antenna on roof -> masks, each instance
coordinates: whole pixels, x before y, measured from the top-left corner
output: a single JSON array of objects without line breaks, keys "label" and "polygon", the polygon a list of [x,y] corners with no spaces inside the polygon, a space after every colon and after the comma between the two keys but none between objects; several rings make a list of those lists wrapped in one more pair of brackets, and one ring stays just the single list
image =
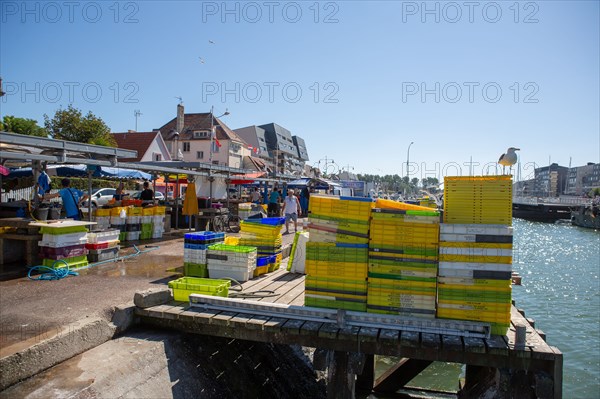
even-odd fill
[{"label": "antenna on roof", "polygon": [[182,97],[177,96],[173,97],[179,100],[179,104],[183,104],[183,100]]},{"label": "antenna on roof", "polygon": [[139,111],[141,110],[134,110],[135,124],[135,129],[136,133],[138,130],[138,117],[142,115],[143,114]]}]

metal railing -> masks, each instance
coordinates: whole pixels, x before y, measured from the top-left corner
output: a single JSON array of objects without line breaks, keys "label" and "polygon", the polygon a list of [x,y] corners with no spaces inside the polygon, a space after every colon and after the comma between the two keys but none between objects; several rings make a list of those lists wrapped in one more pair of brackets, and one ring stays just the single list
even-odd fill
[{"label": "metal railing", "polygon": [[513,203],[534,205],[547,204],[566,205],[573,206],[588,205],[593,201],[589,198],[579,197],[530,197],[515,196],[513,199]]}]

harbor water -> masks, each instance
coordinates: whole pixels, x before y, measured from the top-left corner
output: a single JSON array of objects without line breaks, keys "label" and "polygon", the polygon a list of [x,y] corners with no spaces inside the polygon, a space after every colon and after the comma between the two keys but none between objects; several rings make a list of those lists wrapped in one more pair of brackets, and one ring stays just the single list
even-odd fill
[{"label": "harbor water", "polygon": [[[513,297],[518,307],[524,309],[527,317],[535,319],[536,327],[546,332],[548,344],[559,348],[563,354],[563,398],[600,398],[600,232],[564,224],[554,224],[528,221],[513,218],[514,238],[513,269],[523,277],[522,286],[513,286]],[[408,385],[427,387],[451,391],[457,389],[458,380],[462,373],[459,364],[437,364],[431,366]],[[391,359],[379,359],[377,365],[379,373],[389,367]]]}]

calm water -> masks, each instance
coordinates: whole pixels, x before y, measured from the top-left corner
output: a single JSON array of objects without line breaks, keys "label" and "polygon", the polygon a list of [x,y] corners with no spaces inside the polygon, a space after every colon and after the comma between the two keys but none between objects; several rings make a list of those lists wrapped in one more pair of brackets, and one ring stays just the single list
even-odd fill
[{"label": "calm water", "polygon": [[[526,316],[536,320],[536,327],[546,332],[548,344],[559,348],[563,353],[563,397],[568,398],[600,398],[600,232],[562,224],[550,224],[513,219],[514,239],[513,269],[523,276],[522,286],[514,286],[513,297],[518,307],[526,310]],[[438,389],[453,390],[457,388],[461,366],[456,364],[436,364],[414,380],[409,385],[434,387]],[[379,360],[378,369],[385,369],[386,360]]]},{"label": "calm water", "polygon": [[536,327],[546,332],[548,343],[559,348],[563,353],[564,358],[563,371],[563,394],[565,398],[600,398],[600,232],[567,225],[548,224],[514,219],[515,241],[513,268],[523,276],[522,287],[514,287],[513,296],[518,307],[525,309],[527,317],[536,319]]}]

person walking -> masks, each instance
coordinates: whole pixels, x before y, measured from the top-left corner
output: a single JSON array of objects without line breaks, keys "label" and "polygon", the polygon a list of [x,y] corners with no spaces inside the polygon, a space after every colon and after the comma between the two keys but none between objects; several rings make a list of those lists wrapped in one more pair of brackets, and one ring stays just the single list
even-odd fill
[{"label": "person walking", "polygon": [[275,217],[279,216],[279,203],[280,195],[278,191],[279,190],[273,189],[270,195],[269,196],[268,208],[267,209],[269,218],[270,217]]},{"label": "person walking", "polygon": [[261,196],[260,192],[259,192],[258,188],[254,188],[254,190],[251,194],[251,202],[255,204],[260,204]]},{"label": "person walking", "polygon": [[62,189],[58,193],[52,194],[48,193],[44,195],[44,199],[47,200],[60,196],[62,200],[65,211],[67,217],[76,220],[81,220],[79,205],[88,198],[88,195],[80,190],[70,188],[70,179],[66,178],[61,180]]},{"label": "person walking", "polygon": [[284,234],[289,234],[289,221],[292,220],[294,224],[294,232],[298,231],[297,224],[297,219],[300,213],[301,213],[300,208],[301,209],[299,201],[297,197],[291,189],[287,191],[288,193],[283,202],[283,210],[285,217],[285,227],[286,229]]}]

